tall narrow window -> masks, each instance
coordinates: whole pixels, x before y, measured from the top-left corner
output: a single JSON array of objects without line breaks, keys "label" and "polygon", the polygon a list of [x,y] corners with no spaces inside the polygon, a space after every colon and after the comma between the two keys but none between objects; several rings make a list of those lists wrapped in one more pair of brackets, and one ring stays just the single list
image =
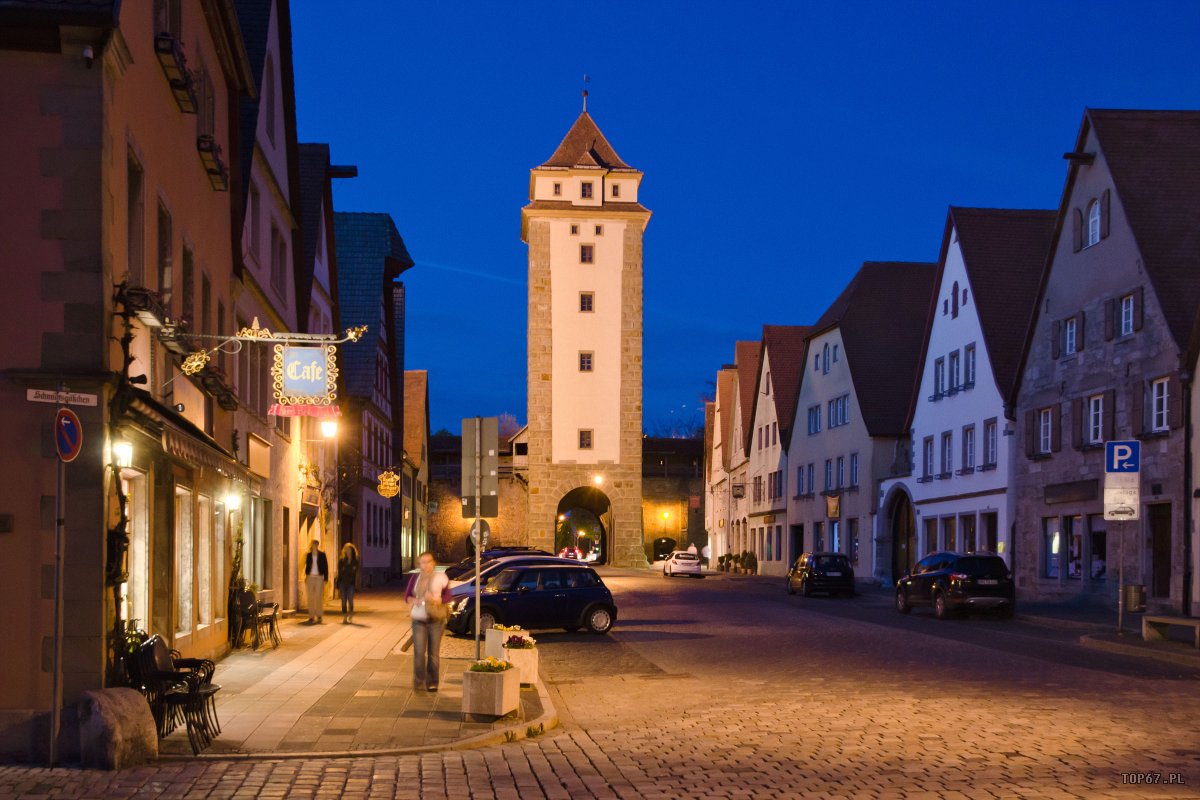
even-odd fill
[{"label": "tall narrow window", "polygon": [[850,456],[850,487],[856,487],[859,485],[859,455],[853,452]]},{"label": "tall narrow window", "polygon": [[581,429],[578,433],[579,449],[593,449],[593,431],[589,429]]},{"label": "tall narrow window", "polygon": [[946,432],[942,434],[941,443],[941,454],[940,475],[943,477],[949,476],[952,472],[953,468],[953,448],[952,433]]},{"label": "tall narrow window", "polygon": [[1169,399],[1168,395],[1169,379],[1161,378],[1152,382],[1152,430],[1156,432],[1166,431],[1169,427]]},{"label": "tall narrow window", "polygon": [[964,471],[970,471],[974,469],[976,457],[975,429],[975,425],[970,425],[963,428],[963,461],[962,466]]},{"label": "tall narrow window", "polygon": [[164,206],[160,203],[158,207],[157,228],[157,277],[158,281],[157,290],[162,294],[164,302],[169,305],[173,280],[172,270],[173,266],[173,245],[171,216]]},{"label": "tall narrow window", "polygon": [[923,477],[928,480],[932,479],[934,466],[934,442],[932,436],[926,436],[923,441]]},{"label": "tall narrow window", "polygon": [[580,245],[580,263],[585,264],[594,264],[594,245],[590,244]]},{"label": "tall narrow window", "polygon": [[974,386],[976,374],[976,345],[973,343],[967,345],[964,349],[964,388],[970,388]]},{"label": "tall narrow window", "polygon": [[998,458],[998,420],[994,419],[990,419],[984,422],[984,464],[991,466],[996,466]]},{"label": "tall narrow window", "polygon": [[935,360],[934,369],[934,375],[935,397],[942,397],[945,393],[945,362],[943,358],[939,358]]},{"label": "tall narrow window", "polygon": [[611,189],[611,196],[614,198],[620,198],[620,185],[614,182]]},{"label": "tall narrow window", "polygon": [[213,332],[211,315],[212,311],[211,306],[211,297],[212,293],[210,280],[206,274],[202,274],[201,279],[201,297],[200,314],[199,319],[193,327],[203,334],[211,335]]},{"label": "tall narrow window", "polygon": [[1064,355],[1071,355],[1077,353],[1077,319],[1074,317],[1065,320],[1063,327],[1063,334],[1064,338],[1063,345],[1063,351]]},{"label": "tall narrow window", "polygon": [[960,388],[960,379],[961,363],[959,350],[955,350],[949,354],[949,390],[954,393]]},{"label": "tall narrow window", "polygon": [[824,465],[824,487],[827,491],[833,488],[833,464],[832,459],[826,459]]},{"label": "tall narrow window", "polygon": [[562,184],[559,182],[553,182],[552,192],[553,196],[561,196],[562,192]]},{"label": "tall narrow window", "polygon": [[194,316],[195,309],[194,294],[194,258],[191,249],[185,245],[182,252],[181,269],[181,285],[180,289],[181,303],[181,317],[190,322],[194,331],[202,332],[199,322]]},{"label": "tall narrow window", "polygon": [[837,478],[836,487],[841,489],[844,485],[845,469],[845,457],[839,456],[837,459]]},{"label": "tall narrow window", "polygon": [[1052,409],[1046,408],[1038,411],[1038,452],[1042,454],[1047,454],[1051,452],[1052,442],[1052,432],[1053,418]]},{"label": "tall narrow window", "polygon": [[830,344],[826,343],[823,347],[822,356],[822,374],[828,374],[830,367]]},{"label": "tall narrow window", "polygon": [[131,285],[140,286],[144,284],[144,199],[143,195],[144,175],[140,165],[130,152],[127,164],[127,262],[128,279]]},{"label": "tall narrow window", "polygon": [[177,594],[175,629],[177,633],[187,634],[192,631],[194,623],[193,589],[194,585],[193,566],[194,562],[193,525],[192,492],[182,487],[177,487],[175,495],[175,524],[174,549],[176,573],[175,577]]},{"label": "tall narrow window", "polygon": [[1098,200],[1094,200],[1089,207],[1088,212],[1087,246],[1091,246],[1096,244],[1100,241],[1101,235],[1101,205]]},{"label": "tall narrow window", "polygon": [[1134,329],[1134,294],[1129,294],[1120,298],[1120,335],[1124,336],[1132,334]]},{"label": "tall narrow window", "polygon": [[211,498],[201,494],[198,498],[197,540],[197,564],[196,573],[198,593],[197,604],[198,620],[201,625],[210,624],[213,620],[212,595],[212,529],[213,515]]},{"label": "tall narrow window", "polygon": [[1104,440],[1104,394],[1098,394],[1089,397],[1087,401],[1087,415],[1086,420],[1087,442],[1093,444],[1101,444]]},{"label": "tall narrow window", "polygon": [[810,495],[815,493],[815,464],[811,463],[807,467],[807,490]]},{"label": "tall narrow window", "polygon": [[593,353],[589,351],[581,351],[579,354],[579,371],[584,372],[593,372]]},{"label": "tall narrow window", "polygon": [[590,292],[582,292],[580,295],[580,312],[594,312],[594,293]]}]

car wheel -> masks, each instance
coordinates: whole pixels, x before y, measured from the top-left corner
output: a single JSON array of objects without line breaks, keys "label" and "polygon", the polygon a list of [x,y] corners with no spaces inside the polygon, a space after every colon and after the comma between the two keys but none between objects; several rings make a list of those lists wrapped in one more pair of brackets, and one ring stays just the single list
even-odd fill
[{"label": "car wheel", "polygon": [[665,565],[664,566],[663,573],[662,573],[664,578],[669,578],[670,574]]},{"label": "car wheel", "polygon": [[793,585],[790,576],[786,580],[786,590],[789,595],[795,595],[795,589]]},{"label": "car wheel", "polygon": [[590,632],[597,634],[607,634],[613,625],[613,616],[611,611],[607,607],[601,606],[597,606],[588,611],[586,618],[586,624]]},{"label": "car wheel", "polygon": [[498,621],[495,613],[487,609],[482,609],[480,613],[479,620],[480,630],[485,631],[490,630]]},{"label": "car wheel", "polygon": [[935,590],[933,598],[933,605],[935,617],[942,620],[947,619],[950,612],[944,592]]},{"label": "car wheel", "polygon": [[904,614],[911,613],[912,607],[908,600],[906,592],[903,588],[898,588],[896,594],[896,608],[899,613]]}]

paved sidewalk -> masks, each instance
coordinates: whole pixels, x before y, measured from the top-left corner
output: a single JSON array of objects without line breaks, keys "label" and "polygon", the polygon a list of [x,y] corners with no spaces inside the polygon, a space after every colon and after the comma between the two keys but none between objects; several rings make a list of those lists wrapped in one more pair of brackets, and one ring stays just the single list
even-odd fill
[{"label": "paved sidewalk", "polygon": [[[367,591],[357,595],[354,623],[342,625],[340,614],[327,609],[324,625],[308,624],[301,618],[282,621],[282,647],[237,650],[218,663],[214,681],[222,686],[217,705],[222,731],[202,757],[242,754],[335,753],[431,746],[448,746],[458,741],[500,730],[542,714],[537,688],[522,690],[522,711],[493,722],[465,721],[461,712],[462,673],[474,656],[474,640],[442,637],[440,690],[436,693],[412,690],[412,652],[401,652],[398,646],[411,621],[399,588]],[[163,757],[192,757],[185,730],[181,728],[160,743]]]}]

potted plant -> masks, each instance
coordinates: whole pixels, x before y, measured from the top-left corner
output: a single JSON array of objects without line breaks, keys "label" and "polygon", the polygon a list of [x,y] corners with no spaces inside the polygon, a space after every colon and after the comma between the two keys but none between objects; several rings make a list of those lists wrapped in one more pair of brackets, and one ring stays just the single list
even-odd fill
[{"label": "potted plant", "polygon": [[473,663],[463,675],[462,714],[500,717],[518,709],[520,704],[520,675],[510,662],[489,657]]},{"label": "potted plant", "polygon": [[730,571],[736,573],[740,573],[741,561],[741,553],[734,553],[729,555]]},{"label": "potted plant", "polygon": [[742,564],[747,574],[757,574],[757,556],[752,552],[746,551],[742,557]]},{"label": "potted plant", "polygon": [[515,633],[519,634],[524,632],[520,626],[507,626],[496,623],[492,628],[485,631],[484,655],[490,657],[502,660],[506,657],[505,651],[503,646],[505,639]]},{"label": "potted plant", "polygon": [[506,660],[514,666],[520,675],[521,684],[536,684],[538,673],[538,651],[536,647],[536,640],[529,636],[518,633],[508,636],[504,641],[503,646]]}]

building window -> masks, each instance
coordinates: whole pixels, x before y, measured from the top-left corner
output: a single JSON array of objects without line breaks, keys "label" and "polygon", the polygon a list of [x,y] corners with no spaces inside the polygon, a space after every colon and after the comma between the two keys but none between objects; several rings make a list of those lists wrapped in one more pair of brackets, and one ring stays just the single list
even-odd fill
[{"label": "building window", "polygon": [[1064,321],[1064,347],[1063,349],[1064,355],[1074,355],[1077,351],[1077,319],[1073,317]]},{"label": "building window", "polygon": [[177,596],[176,601],[176,632],[182,634],[191,633],[194,623],[193,588],[194,584],[194,562],[192,493],[188,489],[177,486],[175,492],[175,533],[174,537]]},{"label": "building window", "polygon": [[848,403],[849,395],[844,395],[829,401],[828,406],[828,424],[829,428],[839,427],[848,424]]},{"label": "building window", "polygon": [[963,427],[963,461],[962,466],[964,471],[972,471],[975,466],[976,447],[975,436],[975,425],[969,425]]},{"label": "building window", "polygon": [[177,42],[181,40],[181,15],[180,0],[155,0],[154,7],[155,33],[170,33]]},{"label": "building window", "polygon": [[579,224],[570,224],[570,235],[579,235]]},{"label": "building window", "polygon": [[190,248],[184,245],[182,252],[181,265],[181,317],[191,324],[192,330],[201,333],[207,333],[202,327],[201,322],[195,318],[195,307],[194,286],[195,282],[194,267],[194,257]]},{"label": "building window", "polygon": [[1106,580],[1107,550],[1106,524],[1102,514],[1088,515],[1089,542],[1090,548],[1090,568],[1089,575],[1092,580]]},{"label": "building window", "polygon": [[620,184],[614,183],[611,188],[611,196],[614,198],[620,198]]},{"label": "building window", "polygon": [[1124,336],[1132,334],[1134,329],[1134,298],[1133,293],[1120,298],[1120,335]]},{"label": "building window", "polygon": [[1091,246],[1096,244],[1100,241],[1101,235],[1101,205],[1098,200],[1094,200],[1089,207],[1088,212],[1088,225],[1086,246]]},{"label": "building window", "polygon": [[998,458],[998,421],[995,419],[991,419],[984,422],[984,464],[990,466],[996,466]]},{"label": "building window", "polygon": [[824,463],[824,486],[825,490],[829,490],[833,488],[833,464],[832,459],[826,459]]},{"label": "building window", "polygon": [[830,346],[827,342],[823,347],[822,356],[822,374],[828,374],[830,367]]},{"label": "building window", "polygon": [[952,461],[952,433],[944,432],[941,438],[941,449],[940,476],[944,478],[949,476],[953,470]]},{"label": "building window", "polygon": [[1103,417],[1104,413],[1104,394],[1098,394],[1089,397],[1087,401],[1087,415],[1086,420],[1087,442],[1091,444],[1098,444],[1103,443],[1104,435]]},{"label": "building window", "polygon": [[1168,378],[1161,378],[1154,381],[1151,386],[1152,406],[1152,423],[1151,427],[1154,432],[1160,432],[1167,431],[1169,427],[1168,403]]},{"label": "building window", "polygon": [[134,286],[142,286],[144,279],[144,172],[131,152],[128,157],[127,167],[127,266],[129,283]]},{"label": "building window", "polygon": [[562,186],[561,182],[553,182],[552,192],[553,196],[562,196]]},{"label": "building window", "polygon": [[765,373],[764,381],[765,387],[764,392],[768,397],[771,393],[771,375],[770,371]]},{"label": "building window", "polygon": [[602,225],[594,225],[594,231],[596,236],[600,236],[603,235],[603,230],[604,230]]},{"label": "building window", "polygon": [[594,245],[588,244],[580,245],[580,263],[585,264],[594,264]]},{"label": "building window", "polygon": [[815,463],[810,463],[807,467],[807,480],[808,494],[815,494]]},{"label": "building window", "polygon": [[956,392],[960,386],[960,370],[961,362],[959,350],[956,350],[949,354],[949,391]]},{"label": "building window", "polygon": [[580,295],[580,312],[594,312],[594,293],[590,292],[582,292]]},{"label": "building window", "polygon": [[169,307],[172,285],[173,244],[171,215],[161,203],[158,206],[157,229],[157,268],[158,290]]},{"label": "building window", "polygon": [[845,459],[842,455],[837,458],[837,463],[836,488],[843,488],[844,484],[845,468]]},{"label": "building window", "polygon": [[935,397],[942,397],[945,393],[945,362],[943,358],[939,358],[935,360],[934,373]]},{"label": "building window", "polygon": [[926,436],[923,441],[923,477],[928,480],[932,479],[934,462],[934,442],[932,436]]},{"label": "building window", "polygon": [[814,354],[814,372],[819,371],[820,365],[820,354]]},{"label": "building window", "polygon": [[1050,454],[1052,446],[1052,435],[1053,417],[1051,408],[1045,408],[1038,411],[1038,448],[1037,452],[1041,454]]},{"label": "building window", "polygon": [[593,183],[589,181],[581,182],[581,199],[591,199],[593,196]]},{"label": "building window", "polygon": [[819,404],[808,408],[808,434],[813,435],[819,433],[821,429],[821,409]]},{"label": "building window", "polygon": [[593,431],[589,429],[580,429],[578,433],[579,449],[589,450],[593,448]]},{"label": "building window", "polygon": [[1068,516],[1063,519],[1064,531],[1064,536],[1067,546],[1067,578],[1077,580],[1082,578],[1083,570],[1083,539],[1084,533],[1081,515]]},{"label": "building window", "polygon": [[850,487],[856,487],[859,485],[859,455],[853,452],[850,456]]},{"label": "building window", "polygon": [[778,445],[778,428],[777,423],[772,423],[771,430],[771,442],[772,446]]},{"label": "building window", "polygon": [[579,371],[584,372],[593,372],[593,353],[588,351],[581,351],[579,354]]},{"label": "building window", "polygon": [[805,491],[804,472],[804,468],[802,465],[797,467],[797,486],[796,495],[799,496],[804,495]]},{"label": "building window", "polygon": [[976,345],[973,343],[967,345],[964,349],[964,388],[971,388],[974,386],[976,373]]},{"label": "building window", "polygon": [[839,359],[839,346],[835,343],[832,348],[832,359],[834,363],[837,363]]}]

